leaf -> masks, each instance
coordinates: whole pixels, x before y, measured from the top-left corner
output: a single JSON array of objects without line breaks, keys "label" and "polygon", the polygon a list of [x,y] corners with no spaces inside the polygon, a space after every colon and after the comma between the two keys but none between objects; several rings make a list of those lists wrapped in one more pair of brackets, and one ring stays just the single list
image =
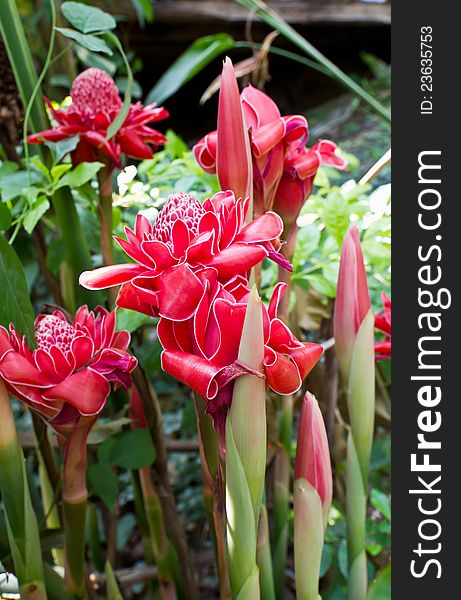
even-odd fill
[{"label": "leaf", "polygon": [[123,597],[118,586],[118,583],[116,578],[112,567],[108,559],[105,564],[106,586],[107,596],[107,600],[123,600]]},{"label": "leaf", "polygon": [[2,201],[7,202],[23,194],[25,189],[30,188],[30,186],[43,180],[42,174],[36,171],[30,170],[30,180],[27,171],[20,171],[11,174],[6,177],[0,177],[0,189]]},{"label": "leaf", "polygon": [[100,498],[101,498],[108,508],[112,511],[118,492],[118,482],[117,477],[109,465],[102,463],[98,463],[89,465],[87,476],[91,491]]},{"label": "leaf", "polygon": [[87,67],[94,67],[106,71],[109,75],[114,76],[117,70],[117,66],[113,60],[104,56],[101,54],[91,52],[87,49],[80,46],[76,46],[75,52],[80,62],[81,62]]},{"label": "leaf", "polygon": [[45,141],[45,145],[51,149],[54,153],[55,157],[55,162],[58,163],[68,154],[75,150],[79,141],[79,136],[77,135],[72,137],[65,139],[59,142],[53,142]]},{"label": "leaf", "polygon": [[74,40],[82,46],[87,49],[94,52],[100,52],[104,54],[111,55],[114,53],[112,51],[106,43],[106,42],[98,37],[92,35],[84,34],[74,30],[66,28],[56,27],[57,32],[58,31],[66,37]]},{"label": "leaf", "polygon": [[391,519],[391,510],[389,497],[385,494],[376,489],[372,489],[370,497],[371,504],[376,508],[389,522]]},{"label": "leaf", "polygon": [[185,52],[167,69],[147,96],[146,101],[147,104],[154,102],[160,104],[177,92],[185,83],[191,79],[207,66],[214,59],[235,46],[235,41],[230,35],[222,33],[203,37],[193,42]]},{"label": "leaf", "polygon": [[371,585],[368,593],[367,600],[389,600],[391,597],[391,567],[390,563],[379,572],[377,577]]},{"label": "leaf", "polygon": [[24,218],[23,223],[24,228],[27,232],[27,233],[31,234],[41,217],[46,213],[50,206],[50,202],[44,195],[40,195],[34,204],[32,209],[28,211]]},{"label": "leaf", "polygon": [[0,202],[0,231],[5,231],[11,226],[12,220],[12,216],[10,211],[7,205],[3,203]]},{"label": "leaf", "polygon": [[72,170],[67,172],[58,182],[54,189],[59,189],[63,187],[68,186],[72,188],[76,188],[80,187],[92,179],[104,165],[100,162],[85,162],[80,164]]},{"label": "leaf", "polygon": [[127,74],[126,83],[126,87],[122,106],[117,116],[108,127],[106,135],[106,140],[111,139],[117,132],[123,124],[129,112],[132,95],[133,81],[133,74],[130,63],[119,40],[112,32],[107,32],[106,36],[111,40],[121,54]]},{"label": "leaf", "polygon": [[108,464],[115,465],[128,469],[140,469],[151,465],[155,459],[155,452],[150,433],[147,429],[138,429],[136,430],[127,430],[105,441],[100,447],[98,453],[100,461]]},{"label": "leaf", "polygon": [[0,296],[0,324],[7,326],[11,321],[15,326],[20,335],[26,334],[30,343],[34,340],[34,311],[29,297],[26,279],[22,265],[14,250],[8,243],[3,236],[0,236],[0,288],[2,292]]},{"label": "leaf", "polygon": [[154,18],[154,13],[153,4],[152,0],[130,0],[136,12],[139,23],[142,28],[145,26],[145,22],[152,23]]},{"label": "leaf", "polygon": [[113,16],[101,10],[101,9],[77,2],[70,1],[62,4],[61,9],[63,15],[77,30],[85,34],[98,31],[107,31],[116,28],[116,22]]},{"label": "leaf", "polygon": [[55,181],[59,179],[68,171],[73,167],[70,163],[63,163],[65,164],[61,164],[54,166],[51,170],[51,176],[54,182]]},{"label": "leaf", "polygon": [[150,323],[153,324],[154,322],[150,316],[142,314],[132,310],[122,308],[118,308],[117,313],[117,331],[126,330],[131,333],[132,333],[138,329],[142,326]]}]

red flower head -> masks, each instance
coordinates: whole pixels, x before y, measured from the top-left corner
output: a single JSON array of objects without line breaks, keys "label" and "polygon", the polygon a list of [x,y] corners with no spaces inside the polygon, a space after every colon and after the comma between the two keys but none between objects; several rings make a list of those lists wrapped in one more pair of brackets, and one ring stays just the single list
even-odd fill
[{"label": "red flower head", "polygon": [[131,337],[127,331],[115,332],[115,313],[98,307],[96,315],[84,306],[78,310],[72,323],[68,322],[63,313],[56,311],[51,315],[40,315],[35,321],[35,339],[38,347],[32,351],[28,348],[25,338],[21,339],[11,323],[9,330],[0,327],[0,375],[5,382],[10,393],[22,401],[48,421],[58,430],[70,421],[76,421],[79,416],[97,415],[102,409],[109,394],[111,380],[116,385],[129,386],[131,381],[130,374],[138,362],[126,351]]},{"label": "red flower head", "polygon": [[375,316],[375,328],[384,333],[385,335],[385,339],[375,344],[376,360],[391,358],[391,319],[392,303],[390,298],[383,292],[382,297],[384,309],[381,313]]},{"label": "red flower head", "polygon": [[140,103],[132,104],[124,122],[115,135],[110,140],[106,139],[108,128],[118,115],[122,107],[118,89],[112,78],[105,72],[96,68],[89,68],[80,74],[74,81],[70,93],[73,102],[67,110],[55,110],[48,100],[47,103],[57,125],[52,129],[39,132],[28,137],[29,143],[58,142],[78,135],[79,141],[76,148],[72,153],[72,160],[74,164],[86,161],[90,162],[100,160],[111,166],[120,166],[121,153],[136,159],[152,158],[153,149],[167,142],[165,136],[147,125],[168,117],[168,112],[163,108],[155,108],[154,104],[144,106]]},{"label": "red flower head", "polygon": [[[249,85],[242,91],[240,98],[246,125],[250,131],[253,169],[253,184],[254,210],[256,215],[260,215],[272,208],[278,184],[282,175],[285,156],[288,145],[304,146],[308,137],[307,120],[301,115],[282,117],[277,106],[269,96]],[[207,173],[215,173],[219,167],[217,160],[218,135],[221,133],[219,129],[207,135],[198,142],[194,148],[194,153],[199,164]]]},{"label": "red flower head", "polygon": [[177,321],[185,321],[192,316],[204,292],[204,281],[197,274],[206,266],[214,267],[220,280],[224,281],[236,275],[242,275],[268,256],[289,269],[289,264],[278,251],[280,244],[278,237],[282,231],[282,222],[279,216],[270,212],[263,215],[245,226],[245,218],[248,207],[248,200],[236,200],[232,192],[220,192],[202,204],[189,194],[178,193],[171,196],[159,214],[153,225],[141,214],[137,216],[134,231],[126,227],[126,240],[115,238],[122,248],[136,263],[107,266],[80,275],[80,284],[89,289],[99,289],[123,284],[117,300],[119,306],[156,316],[162,316]]},{"label": "red flower head", "polygon": [[291,229],[295,223],[303,205],[312,192],[314,179],[320,164],[333,166],[340,170],[344,170],[348,163],[336,155],[336,146],[332,141],[322,140],[309,149],[291,144],[285,158],[283,174],[275,195],[274,210],[282,217],[284,224],[284,238],[288,238]]},{"label": "red flower head", "polygon": [[[158,325],[158,335],[164,349],[162,356],[162,368],[167,372],[192,388],[207,400],[207,412],[213,417],[216,429],[222,434],[226,413],[232,398],[232,382],[237,376],[250,372],[259,376],[237,360],[249,294],[246,278],[236,276],[223,285],[218,280],[215,269],[208,268],[201,271],[198,276],[203,282],[205,291],[192,318],[185,321],[175,321],[162,318]],[[292,394],[300,388],[302,381],[322,356],[322,345],[300,342],[277,316],[277,307],[287,285],[277,284],[268,308],[263,306],[264,340],[264,373],[268,386],[278,394]]]}]

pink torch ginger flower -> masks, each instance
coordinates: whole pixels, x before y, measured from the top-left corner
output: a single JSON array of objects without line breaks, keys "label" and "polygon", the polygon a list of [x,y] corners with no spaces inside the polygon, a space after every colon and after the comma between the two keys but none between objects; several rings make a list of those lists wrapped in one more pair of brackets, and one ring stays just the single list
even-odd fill
[{"label": "pink torch ginger flower", "polygon": [[121,154],[137,159],[146,159],[152,157],[154,149],[166,142],[164,135],[147,125],[164,119],[170,115],[163,107],[156,108],[154,104],[144,106],[140,103],[132,104],[124,122],[112,139],[106,140],[108,128],[118,115],[122,107],[118,89],[112,78],[105,72],[96,68],[89,68],[75,78],[70,93],[73,102],[69,108],[61,110],[54,109],[47,99],[47,103],[51,113],[57,123],[56,127],[28,136],[29,143],[57,142],[76,136],[80,137],[77,146],[71,154],[73,163],[88,162],[101,160],[112,167],[120,166]]},{"label": "pink torch ginger flower", "polygon": [[382,297],[384,309],[381,313],[375,316],[375,328],[384,333],[385,335],[385,339],[375,344],[376,360],[391,358],[391,331],[392,309],[392,303],[390,298],[383,292]]},{"label": "pink torch ginger flower", "polygon": [[[215,268],[206,268],[197,275],[204,282],[204,292],[193,317],[185,321],[177,321],[161,318],[158,327],[158,335],[164,350],[162,354],[162,368],[203,396],[207,402],[207,411],[214,420],[216,429],[222,434],[226,414],[232,398],[232,380],[246,372],[261,376],[238,361],[239,348],[250,291],[247,286],[247,280],[240,276],[235,276],[224,284],[219,283]],[[284,323],[277,318],[277,308],[286,285],[277,284],[268,308],[263,305],[264,341],[264,375],[269,388],[280,394],[292,394],[300,388],[303,380],[321,357],[323,349],[321,345],[299,342]]]},{"label": "pink torch ginger flower", "polygon": [[295,481],[302,477],[309,482],[317,492],[322,503],[322,509],[325,526],[332,501],[333,489],[332,474],[328,441],[323,418],[317,400],[308,391],[303,400],[300,415],[294,477]]},{"label": "pink torch ginger flower", "polygon": [[76,422],[79,417],[94,416],[101,411],[110,392],[110,382],[127,388],[131,381],[130,374],[138,362],[126,351],[131,339],[127,331],[115,332],[115,312],[109,312],[99,306],[95,315],[84,306],[77,311],[73,322],[68,322],[63,313],[57,310],[51,315],[40,315],[35,321],[35,339],[38,347],[31,352],[24,337],[22,340],[11,323],[9,331],[0,326],[0,373],[10,393],[26,404],[46,420],[58,431],[70,421]]},{"label": "pink torch ginger flower", "polygon": [[137,216],[134,231],[125,227],[126,240],[115,238],[125,252],[136,262],[100,268],[80,275],[80,284],[89,289],[100,289],[123,284],[116,303],[120,306],[155,316],[162,316],[175,321],[185,321],[192,316],[205,291],[205,284],[199,273],[205,266],[214,267],[220,280],[224,281],[236,275],[243,275],[267,256],[287,267],[291,267],[278,251],[280,244],[278,237],[282,231],[282,221],[277,214],[269,212],[245,226],[245,218],[248,208],[248,200],[236,200],[232,192],[220,192],[202,204],[189,194],[178,193],[171,196],[159,214],[153,225],[141,214]]},{"label": "pink torch ginger flower", "polygon": [[315,176],[320,165],[333,166],[339,170],[346,169],[347,162],[336,155],[336,146],[332,141],[322,140],[309,149],[291,144],[285,157],[283,173],[276,192],[273,208],[282,218],[284,223],[284,238],[288,239],[291,230],[304,204],[312,192]]}]

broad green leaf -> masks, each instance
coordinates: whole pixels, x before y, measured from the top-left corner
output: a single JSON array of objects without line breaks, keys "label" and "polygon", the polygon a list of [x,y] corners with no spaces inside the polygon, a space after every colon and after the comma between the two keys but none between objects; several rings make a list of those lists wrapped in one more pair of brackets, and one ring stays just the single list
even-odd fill
[{"label": "broad green leaf", "polygon": [[105,441],[100,447],[98,453],[100,461],[105,463],[119,466],[128,469],[140,469],[151,465],[155,459],[155,453],[150,432],[146,429],[138,429],[136,430],[127,430]]},{"label": "broad green leaf", "polygon": [[34,338],[34,311],[29,297],[26,279],[22,265],[14,250],[8,243],[3,236],[0,236],[0,289],[3,291],[0,295],[0,324],[7,326],[10,322],[14,323],[16,329],[21,335],[26,334],[31,343]]},{"label": "broad green leaf", "polygon": [[93,35],[85,34],[79,32],[71,29],[58,27],[55,29],[66,37],[75,41],[85,48],[93,52],[100,52],[108,55],[112,55],[113,53],[109,46],[107,45],[105,41],[100,38]]},{"label": "broad green leaf", "polygon": [[146,103],[156,102],[160,104],[177,92],[185,83],[191,79],[207,66],[214,59],[235,46],[235,40],[228,34],[220,33],[214,35],[203,37],[196,40],[167,70],[152,89],[147,96]]},{"label": "broad green leaf", "polygon": [[11,174],[6,177],[0,177],[0,186],[1,198],[3,202],[7,202],[19,196],[23,195],[24,191],[32,185],[43,181],[43,175],[35,170],[30,170],[30,179],[26,171],[19,171]]},{"label": "broad green leaf", "polygon": [[387,566],[378,573],[377,577],[371,585],[368,593],[367,600],[389,600],[391,597],[391,566],[390,562]]},{"label": "broad green leaf", "polygon": [[102,55],[102,54],[90,52],[89,50],[80,46],[75,47],[75,52],[79,60],[87,67],[94,67],[102,70],[106,72],[113,77],[117,70],[117,66],[113,59],[108,58]]},{"label": "broad green leaf", "polygon": [[116,22],[113,16],[105,12],[98,8],[78,2],[69,1],[62,4],[61,9],[63,15],[77,30],[85,34],[95,32],[113,30],[116,26]]},{"label": "broad green leaf", "polygon": [[57,183],[55,189],[58,189],[67,186],[71,188],[76,188],[80,187],[92,179],[103,166],[103,163],[99,162],[85,162],[80,164],[72,170],[65,173]]},{"label": "broad green leaf", "polygon": [[91,492],[100,497],[109,509],[112,510],[118,493],[118,482],[117,477],[109,465],[101,463],[97,463],[89,465],[87,476]]},{"label": "broad green leaf", "polygon": [[388,520],[391,521],[391,510],[389,497],[385,494],[376,489],[372,489],[370,497],[371,504]]},{"label": "broad green leaf", "polygon": [[24,228],[27,232],[27,233],[31,234],[41,217],[46,213],[50,206],[50,202],[44,195],[40,195],[37,199],[32,208],[32,209],[28,211],[24,218],[23,223]]}]

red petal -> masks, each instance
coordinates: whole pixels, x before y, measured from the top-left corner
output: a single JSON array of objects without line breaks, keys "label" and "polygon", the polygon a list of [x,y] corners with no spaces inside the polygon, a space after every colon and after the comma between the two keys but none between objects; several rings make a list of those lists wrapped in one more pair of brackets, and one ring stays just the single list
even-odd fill
[{"label": "red petal", "polygon": [[102,289],[126,283],[142,273],[146,271],[145,267],[135,264],[130,264],[113,265],[103,267],[90,271],[86,271],[81,274],[79,278],[79,284],[88,289]]},{"label": "red petal", "polygon": [[267,256],[267,252],[260,246],[253,246],[243,243],[235,243],[214,256],[209,265],[216,268],[220,278],[225,279],[233,277],[235,275],[242,274],[263,260]]},{"label": "red petal", "polygon": [[283,222],[279,215],[273,212],[267,212],[254,220],[242,229],[235,239],[236,242],[240,242],[255,243],[273,240],[280,236],[283,230]]},{"label": "red petal", "polygon": [[53,384],[47,376],[39,370],[25,358],[20,354],[10,349],[0,358],[0,374],[8,383],[32,386],[39,388],[45,388],[49,387]]},{"label": "red petal", "polygon": [[273,391],[282,395],[293,394],[300,388],[302,381],[299,371],[295,362],[285,355],[266,347],[265,350],[265,358],[263,363],[268,384]]},{"label": "red petal", "polygon": [[133,158],[140,159],[150,159],[153,155],[153,151],[150,146],[146,144],[141,136],[131,131],[125,133],[125,134],[117,136],[123,153]]},{"label": "red petal", "polygon": [[154,316],[155,311],[153,306],[143,300],[137,290],[131,282],[129,282],[122,285],[117,296],[116,305],[119,307],[124,308],[145,314],[149,316]]},{"label": "red petal", "polygon": [[166,350],[162,352],[161,359],[162,369],[197,392],[209,401],[217,395],[218,389],[218,385],[215,379],[222,368],[214,365],[207,359],[183,352]]},{"label": "red petal", "polygon": [[157,283],[159,295],[159,315],[175,321],[183,321],[191,317],[195,311],[202,296],[203,290],[203,285],[197,277],[187,265],[183,264],[172,267],[161,274],[158,278]]},{"label": "red petal", "polygon": [[83,370],[75,373],[62,382],[46,392],[43,396],[46,400],[61,400],[68,403],[76,408],[82,416],[96,415],[101,411],[110,392],[110,385],[104,377],[90,368],[87,368]]},{"label": "red petal", "polygon": [[323,347],[319,344],[303,342],[301,347],[295,349],[290,351],[290,355],[297,365],[302,379],[304,379],[315,366],[323,354]]},{"label": "red petal", "polygon": [[84,336],[78,336],[73,339],[71,344],[71,348],[73,355],[75,359],[75,369],[79,369],[86,365],[90,360],[93,355],[94,349],[94,345],[93,341],[90,337]]}]

